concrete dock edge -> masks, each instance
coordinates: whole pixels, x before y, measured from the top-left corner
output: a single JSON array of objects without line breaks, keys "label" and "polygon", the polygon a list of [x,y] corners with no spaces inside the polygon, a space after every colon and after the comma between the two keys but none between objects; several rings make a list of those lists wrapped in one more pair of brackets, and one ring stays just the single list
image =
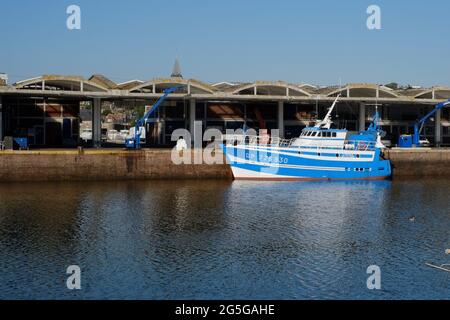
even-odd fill
[{"label": "concrete dock edge", "polygon": [[[55,181],[91,181],[145,179],[232,179],[232,173],[230,167],[225,164],[188,164],[176,165],[171,160],[171,149],[148,149],[136,151],[131,151],[115,149],[99,149],[97,150],[85,150],[81,153],[77,150],[47,150],[25,151],[0,151],[0,182]],[[391,161],[393,168],[393,177],[450,177],[450,149],[391,149],[385,151],[385,157]],[[192,151],[192,159],[195,152],[202,152],[202,150]]]},{"label": "concrete dock edge", "polygon": [[87,150],[81,153],[76,150],[64,151],[60,150],[50,151],[6,151],[0,152],[0,182],[41,181],[78,181],[148,179],[232,179],[232,171],[227,165],[187,164],[175,165],[171,160],[171,149],[154,149],[134,151],[101,149],[99,150]]}]

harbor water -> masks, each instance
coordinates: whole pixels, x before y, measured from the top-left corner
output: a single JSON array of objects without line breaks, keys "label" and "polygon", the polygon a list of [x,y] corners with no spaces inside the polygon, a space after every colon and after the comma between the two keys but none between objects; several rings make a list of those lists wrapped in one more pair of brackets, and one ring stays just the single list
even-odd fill
[{"label": "harbor water", "polygon": [[[439,265],[450,262],[450,256],[444,253],[450,246],[450,180],[396,180],[392,181],[355,182],[262,182],[213,180],[191,181],[144,181],[61,183],[9,183],[0,185],[0,299],[450,299],[450,273],[428,267],[425,263],[430,262]],[[68,290],[66,268],[75,264],[81,269],[81,290]],[[369,290],[367,286],[367,267],[377,265],[381,271],[381,290]]]}]

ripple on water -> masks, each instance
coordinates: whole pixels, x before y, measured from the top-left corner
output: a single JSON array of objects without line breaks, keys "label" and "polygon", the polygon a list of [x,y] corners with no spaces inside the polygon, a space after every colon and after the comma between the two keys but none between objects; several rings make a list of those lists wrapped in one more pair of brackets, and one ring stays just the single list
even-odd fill
[{"label": "ripple on water", "polygon": [[[425,268],[424,262],[449,263],[443,251],[450,246],[450,208],[447,192],[450,181],[323,182],[239,182],[207,181],[140,181],[109,183],[80,183],[16,184],[0,185],[0,269],[0,298],[15,299],[27,298],[146,299],[368,299],[392,298],[397,299],[450,298],[449,275]],[[78,264],[82,269],[83,290],[73,293],[65,289],[65,268],[71,264]],[[367,267],[374,263],[382,268],[382,290],[377,292],[366,290]]]}]

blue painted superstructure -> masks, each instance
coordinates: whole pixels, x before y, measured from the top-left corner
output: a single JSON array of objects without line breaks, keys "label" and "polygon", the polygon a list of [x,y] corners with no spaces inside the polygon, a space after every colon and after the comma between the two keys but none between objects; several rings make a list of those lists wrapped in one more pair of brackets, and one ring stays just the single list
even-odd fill
[{"label": "blue painted superstructure", "polygon": [[323,120],[318,122],[314,127],[306,127],[298,138],[287,140],[266,136],[259,136],[239,135],[227,136],[226,141],[222,146],[224,152],[236,179],[296,180],[352,179],[385,179],[391,177],[391,166],[389,161],[383,158],[382,151],[384,147],[381,142],[382,133],[377,124],[379,116],[377,111],[369,128],[360,132],[351,132],[345,129],[332,129],[331,113],[339,97],[338,97]]}]

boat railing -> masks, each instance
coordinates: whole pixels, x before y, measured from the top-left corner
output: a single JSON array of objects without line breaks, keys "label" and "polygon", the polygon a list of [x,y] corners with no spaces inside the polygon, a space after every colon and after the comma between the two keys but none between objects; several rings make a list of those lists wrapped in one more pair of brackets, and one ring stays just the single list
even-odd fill
[{"label": "boat railing", "polygon": [[296,139],[285,139],[278,137],[272,137],[268,135],[259,136],[253,135],[228,135],[223,138],[227,144],[240,145],[264,145],[282,147],[290,147]]},{"label": "boat railing", "polygon": [[294,144],[299,138],[287,139],[276,137],[266,136],[244,135],[227,135],[225,138],[226,144],[231,145],[267,146],[289,148],[289,147],[313,149],[318,149],[322,150],[325,149],[359,151],[374,151],[376,148],[376,141],[351,140],[346,140],[343,144],[337,145],[329,145],[323,144],[318,141],[320,144],[316,145]]},{"label": "boat railing", "polygon": [[374,141],[351,140],[350,140],[344,142],[344,150],[349,150],[368,151],[374,151],[376,148],[376,142]]}]

